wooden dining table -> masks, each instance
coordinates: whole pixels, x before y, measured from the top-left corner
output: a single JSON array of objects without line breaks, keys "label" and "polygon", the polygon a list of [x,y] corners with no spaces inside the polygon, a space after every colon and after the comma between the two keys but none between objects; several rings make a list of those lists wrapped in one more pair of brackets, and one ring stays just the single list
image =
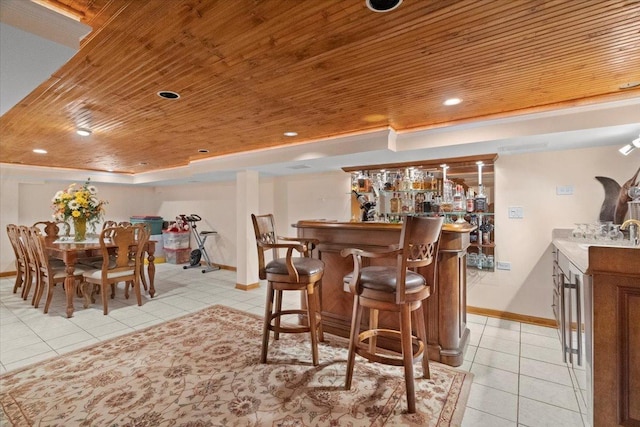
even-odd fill
[{"label": "wooden dining table", "polygon": [[[67,276],[65,279],[64,286],[67,302],[66,313],[69,318],[73,316],[74,308],[74,297],[76,293],[76,281],[74,274],[77,263],[82,260],[101,255],[101,248],[99,242],[82,242],[64,241],[45,239],[45,246],[49,255],[54,258],[62,260],[65,264]],[[149,294],[152,298],[155,294],[154,280],[155,278],[155,270],[154,257],[156,241],[149,240],[145,247],[148,263],[147,271],[149,282]]]}]

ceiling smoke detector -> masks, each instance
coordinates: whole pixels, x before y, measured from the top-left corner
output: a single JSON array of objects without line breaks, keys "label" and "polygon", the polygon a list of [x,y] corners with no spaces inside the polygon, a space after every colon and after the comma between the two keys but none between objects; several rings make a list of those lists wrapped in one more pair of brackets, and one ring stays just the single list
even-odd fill
[{"label": "ceiling smoke detector", "polygon": [[388,12],[393,10],[397,8],[402,2],[402,0],[365,0],[366,6],[371,10],[375,12]]}]

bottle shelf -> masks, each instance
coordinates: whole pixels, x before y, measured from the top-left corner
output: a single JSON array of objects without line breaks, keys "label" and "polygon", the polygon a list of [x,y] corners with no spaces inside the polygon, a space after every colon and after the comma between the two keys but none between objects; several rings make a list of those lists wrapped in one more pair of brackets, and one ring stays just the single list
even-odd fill
[{"label": "bottle shelf", "polygon": [[495,248],[496,246],[497,245],[493,242],[486,244],[484,243],[480,244],[476,242],[472,242],[474,243],[470,243],[470,246],[480,248]]}]

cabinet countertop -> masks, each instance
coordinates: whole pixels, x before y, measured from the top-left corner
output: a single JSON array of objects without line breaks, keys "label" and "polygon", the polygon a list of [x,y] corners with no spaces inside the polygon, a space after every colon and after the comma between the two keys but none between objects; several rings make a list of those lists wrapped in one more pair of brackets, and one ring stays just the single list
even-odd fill
[{"label": "cabinet countertop", "polygon": [[568,258],[570,262],[576,266],[582,273],[588,273],[589,261],[589,246],[598,246],[608,248],[621,248],[638,250],[640,255],[640,247],[604,245],[599,245],[591,243],[585,243],[573,241],[567,238],[562,238],[558,237],[553,239],[552,244]]}]

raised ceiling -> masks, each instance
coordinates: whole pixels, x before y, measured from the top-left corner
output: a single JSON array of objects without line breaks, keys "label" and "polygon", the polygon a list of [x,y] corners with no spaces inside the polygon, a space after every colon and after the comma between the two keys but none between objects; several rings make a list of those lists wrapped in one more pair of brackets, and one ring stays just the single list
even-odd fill
[{"label": "raised ceiling", "polygon": [[[118,172],[135,174],[186,165],[195,160],[390,128],[403,132],[580,105],[640,97],[640,88],[620,89],[626,83],[640,81],[640,2],[636,0],[582,1],[429,1],[407,0],[390,13],[372,13],[362,0],[321,1],[307,0],[171,0],[128,1],[122,0],[45,0],[76,15],[93,29],[71,60],[0,118],[0,163]],[[169,101],[156,96],[159,90],[176,91],[181,98]],[[448,108],[441,103],[450,96],[464,99],[461,104]],[[90,128],[93,134],[83,138],[74,133],[77,127]],[[31,153],[34,147],[48,150],[47,156]],[[286,131],[297,131],[297,137],[284,137]]]}]

